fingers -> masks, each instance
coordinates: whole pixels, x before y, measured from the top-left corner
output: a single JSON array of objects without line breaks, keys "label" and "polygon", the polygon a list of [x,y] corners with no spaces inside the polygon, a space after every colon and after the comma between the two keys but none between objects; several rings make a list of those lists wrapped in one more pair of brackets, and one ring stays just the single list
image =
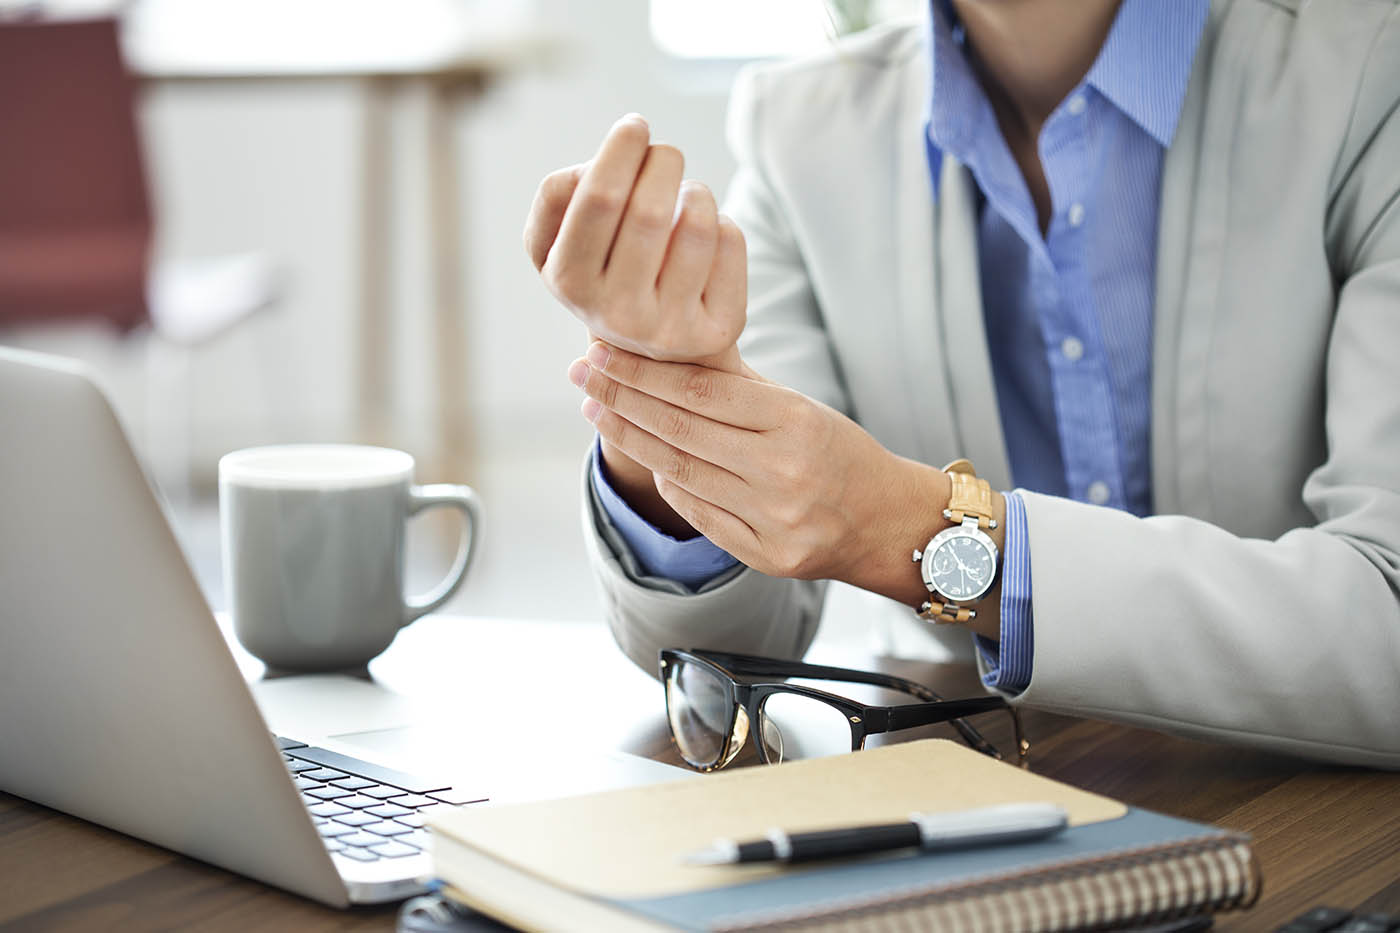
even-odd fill
[{"label": "fingers", "polygon": [[760,549],[760,539],[755,530],[734,514],[692,493],[668,479],[654,474],[657,491],[666,502],[698,532],[742,562],[748,563],[744,555],[754,553]]},{"label": "fingers", "polygon": [[720,214],[717,221],[717,241],[714,259],[702,298],[706,311],[705,319],[711,332],[710,337],[716,347],[724,347],[732,344],[743,330],[746,320],[747,286],[747,260],[745,239],[738,226],[728,217]]},{"label": "fingers", "polygon": [[681,186],[676,216],[657,286],[662,305],[669,308],[693,308],[701,311],[700,301],[715,255],[718,238],[718,216],[714,197],[705,185],[694,181],[686,181]]},{"label": "fingers", "polygon": [[773,384],[693,364],[656,361],[598,341],[589,347],[586,360],[589,367],[611,380],[682,409],[730,426],[750,430],[765,430],[782,424],[786,389]]},{"label": "fingers", "polygon": [[606,409],[616,413],[627,421],[676,448],[733,472],[738,472],[752,446],[754,432],[716,421],[683,409],[614,380],[588,365],[585,360],[578,360],[570,367],[569,378]]},{"label": "fingers", "polygon": [[564,248],[551,250],[547,260],[561,281],[595,277],[601,273],[639,171],[647,154],[650,134],[648,126],[640,116],[633,114],[624,117],[615,124],[604,139],[596,155],[583,172],[560,225],[557,243]]},{"label": "fingers", "polygon": [[581,164],[558,170],[547,176],[540,184],[528,215],[523,237],[525,249],[536,269],[541,270],[546,262],[549,251],[556,239],[567,208],[587,165]]},{"label": "fingers", "polygon": [[746,490],[745,482],[726,469],[671,445],[602,405],[592,397],[585,399],[581,411],[593,423],[601,438],[653,473],[661,476],[706,500],[732,502],[741,500]]},{"label": "fingers", "polygon": [[664,256],[677,205],[677,199],[684,168],[684,157],[674,146],[655,144],[648,148],[638,177],[632,190],[605,268],[611,280],[627,289],[649,294],[654,289]]}]

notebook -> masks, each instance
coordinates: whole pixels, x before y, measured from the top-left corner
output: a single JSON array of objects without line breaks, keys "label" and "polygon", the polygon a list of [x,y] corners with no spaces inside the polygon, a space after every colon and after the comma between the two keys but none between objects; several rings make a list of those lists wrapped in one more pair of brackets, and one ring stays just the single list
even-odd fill
[{"label": "notebook", "polygon": [[[1259,896],[1260,878],[1246,835],[1142,810],[1001,763],[950,741],[927,740],[877,748],[847,755],[724,772],[698,780],[489,809],[453,811],[429,817],[433,866],[448,896],[518,928],[622,931],[802,929],[806,930],[937,929],[959,917],[964,928],[987,930],[1062,930],[1156,920],[1248,906]],[[910,850],[800,865],[696,866],[682,863],[679,856],[705,847],[718,837],[748,840],[776,827],[792,832],[907,819],[911,812],[937,812],[1019,801],[1048,801],[1066,808],[1071,826],[1061,834],[1035,842],[944,852]]]}]

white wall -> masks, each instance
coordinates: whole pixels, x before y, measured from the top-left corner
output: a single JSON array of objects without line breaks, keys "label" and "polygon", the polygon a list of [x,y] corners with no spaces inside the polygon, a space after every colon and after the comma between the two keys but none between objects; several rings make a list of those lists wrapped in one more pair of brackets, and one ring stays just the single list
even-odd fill
[{"label": "white wall", "polygon": [[[159,219],[158,253],[167,257],[192,257],[257,248],[271,252],[287,271],[288,288],[278,308],[195,353],[189,402],[194,414],[194,465],[206,474],[221,452],[250,443],[355,437],[356,331],[363,87],[352,81],[154,84],[144,94],[142,116]],[[535,0],[539,21],[562,39],[553,62],[506,76],[462,108],[455,119],[464,248],[461,262],[471,403],[482,445],[501,454],[545,444],[581,448],[589,434],[577,412],[579,396],[563,375],[569,361],[583,349],[583,329],[549,297],[521,249],[520,231],[537,183],[549,170],[588,158],[603,133],[620,114],[636,110],[648,116],[658,136],[681,147],[688,155],[688,173],[722,190],[733,167],[721,134],[730,72],[687,70],[655,51],[648,32],[646,0]],[[409,86],[395,97],[392,119],[393,195],[387,235],[395,272],[391,305],[396,371],[390,442],[427,454],[434,444],[431,300],[427,243],[423,91]],[[33,335],[20,342],[89,358],[105,371],[124,414],[142,436],[147,386],[143,354],[104,340]]]}]

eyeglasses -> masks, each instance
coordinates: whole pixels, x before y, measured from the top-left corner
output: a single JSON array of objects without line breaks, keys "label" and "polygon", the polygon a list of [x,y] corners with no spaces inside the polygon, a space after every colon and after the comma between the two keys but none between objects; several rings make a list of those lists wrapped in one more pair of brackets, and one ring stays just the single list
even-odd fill
[{"label": "eyeglasses", "polygon": [[[753,731],[760,761],[767,764],[861,750],[868,736],[942,723],[971,747],[1002,761],[1007,757],[965,719],[975,716],[984,724],[993,719],[1005,719],[1017,763],[1026,768],[1029,750],[1017,711],[998,695],[946,700],[920,684],[892,675],[728,653],[663,649],[659,655],[660,673],[665,689],[668,724],[678,749],[688,764],[702,772],[720,769],[732,761]],[[866,705],[823,690],[776,680],[780,677],[865,684],[907,693],[924,702],[892,706]]]}]

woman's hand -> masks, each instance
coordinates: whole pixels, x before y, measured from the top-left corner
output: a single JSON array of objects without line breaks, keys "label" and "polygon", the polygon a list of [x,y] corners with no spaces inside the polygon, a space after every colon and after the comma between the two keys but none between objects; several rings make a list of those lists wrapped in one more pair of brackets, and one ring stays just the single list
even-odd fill
[{"label": "woman's hand", "polygon": [[[928,595],[910,557],[940,526],[951,483],[941,470],[890,453],[854,422],[829,407],[757,375],[723,372],[697,365],[654,361],[599,342],[569,368],[570,379],[588,394],[582,409],[603,439],[652,472],[659,495],[694,528],[747,565],[772,576],[839,579],[917,607]],[[989,612],[992,633],[995,638],[995,612]]]},{"label": "woman's hand", "polygon": [[543,179],[531,208],[524,233],[525,248],[550,291],[598,337],[654,359],[704,361],[708,364],[731,369],[739,358],[734,344],[746,321],[746,252],[743,237],[733,222],[717,213],[714,197],[704,184],[682,179],[685,159],[675,147],[651,143],[649,128],[641,117],[629,114],[614,125],[591,162],[557,171]]}]

